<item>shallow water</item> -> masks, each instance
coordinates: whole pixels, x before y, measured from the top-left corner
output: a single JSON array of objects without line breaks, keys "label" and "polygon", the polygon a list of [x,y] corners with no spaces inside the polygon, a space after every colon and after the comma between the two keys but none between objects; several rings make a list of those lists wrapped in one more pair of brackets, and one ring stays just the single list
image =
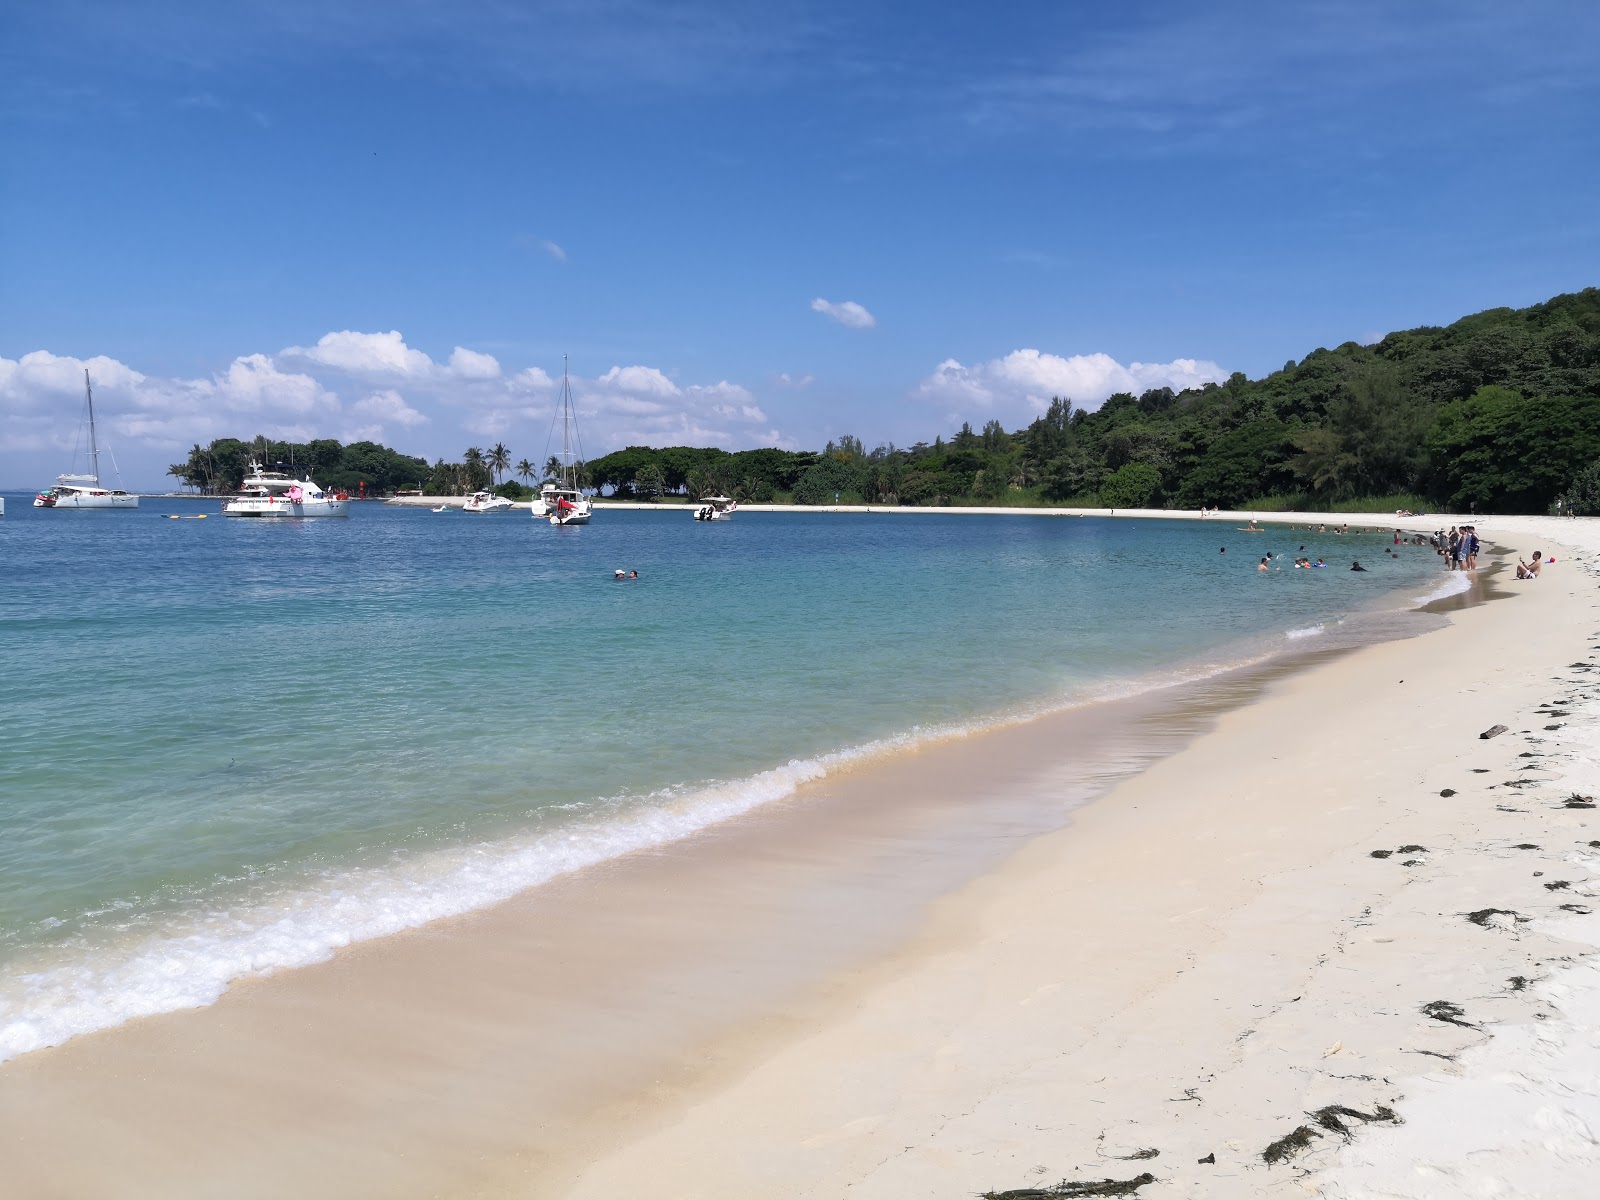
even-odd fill
[{"label": "shallow water", "polygon": [[[335,947],[490,903],[570,869],[674,838],[789,792],[845,762],[964,729],[1195,676],[1325,637],[1352,613],[1421,599],[1441,586],[1436,556],[1424,548],[1388,556],[1384,535],[1246,534],[1215,524],[1030,517],[743,514],[730,523],[694,523],[686,513],[602,511],[588,528],[556,530],[523,514],[482,517],[360,504],[350,520],[275,524],[221,519],[214,503],[147,500],[137,513],[39,513],[11,496],[0,529],[0,635],[6,679],[0,698],[0,1058],[139,1015],[210,1002],[240,974],[323,959]],[[1266,550],[1293,556],[1300,545],[1340,570],[1255,572]],[[638,582],[614,583],[613,567],[638,568]]]}]

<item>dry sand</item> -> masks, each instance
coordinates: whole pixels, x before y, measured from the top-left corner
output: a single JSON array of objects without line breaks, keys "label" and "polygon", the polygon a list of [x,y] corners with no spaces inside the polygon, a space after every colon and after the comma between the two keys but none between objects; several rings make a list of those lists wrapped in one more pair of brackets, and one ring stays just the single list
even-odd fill
[{"label": "dry sand", "polygon": [[[0,1067],[0,1164],[7,1196],[114,1196],[947,1197],[1150,1174],[1139,1196],[1591,1196],[1600,1171],[1596,944],[1600,811],[1565,803],[1600,787],[1591,662],[1600,616],[1584,562],[1559,560],[1531,585],[1500,578],[1509,598],[1454,614],[1448,628],[1334,658],[1291,676],[1041,837],[1037,811],[1002,805],[971,831],[970,794],[1069,796],[1046,726],[1007,731],[874,768],[695,842],[563,881],[489,913],[353,949],[325,965],[241,985],[210,1009],[141,1021]],[[1483,532],[1519,551],[1600,540],[1587,521],[1481,520]],[[926,861],[984,872],[930,905]],[[854,787],[905,798],[875,815],[848,803]]]}]

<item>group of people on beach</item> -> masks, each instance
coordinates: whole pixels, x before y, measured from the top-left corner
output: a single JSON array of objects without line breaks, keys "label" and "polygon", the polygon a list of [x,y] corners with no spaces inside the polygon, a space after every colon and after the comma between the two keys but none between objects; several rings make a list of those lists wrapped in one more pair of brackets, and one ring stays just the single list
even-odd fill
[{"label": "group of people on beach", "polygon": [[[1481,544],[1474,526],[1465,525],[1458,527],[1451,527],[1448,532],[1441,530],[1434,533],[1428,540],[1439,555],[1445,558],[1447,569],[1451,571],[1476,569],[1477,559]],[[1396,534],[1398,540],[1400,533],[1397,529]]]}]

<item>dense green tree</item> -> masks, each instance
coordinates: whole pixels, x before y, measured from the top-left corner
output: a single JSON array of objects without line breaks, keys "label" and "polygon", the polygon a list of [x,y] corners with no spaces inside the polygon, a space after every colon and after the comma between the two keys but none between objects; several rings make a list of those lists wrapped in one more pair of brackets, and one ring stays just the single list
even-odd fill
[{"label": "dense green tree", "polygon": [[1113,508],[1146,508],[1154,506],[1159,500],[1161,485],[1160,471],[1148,463],[1129,462],[1119,468],[1101,486],[1100,498],[1103,505]]},{"label": "dense green tree", "polygon": [[1441,410],[1428,436],[1428,448],[1436,464],[1432,488],[1453,507],[1488,512],[1544,512],[1579,471],[1600,457],[1600,396],[1524,398],[1508,387],[1484,386],[1466,400],[1450,403]]}]

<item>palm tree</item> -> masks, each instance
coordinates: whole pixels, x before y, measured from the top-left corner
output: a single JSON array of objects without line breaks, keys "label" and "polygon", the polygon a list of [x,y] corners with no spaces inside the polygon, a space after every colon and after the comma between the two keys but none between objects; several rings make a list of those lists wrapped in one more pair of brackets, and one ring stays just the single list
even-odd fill
[{"label": "palm tree", "polygon": [[488,453],[485,457],[485,463],[493,473],[496,486],[498,486],[500,473],[510,470],[510,453],[503,443],[497,443]]},{"label": "palm tree", "polygon": [[467,477],[464,486],[476,489],[483,473],[487,473],[483,453],[479,447],[469,447],[464,454],[463,470]]},{"label": "palm tree", "polygon": [[562,465],[559,456],[552,455],[547,458],[543,471],[546,480],[560,480]]},{"label": "palm tree", "polygon": [[530,483],[535,473],[535,469],[529,460],[525,458],[517,463],[515,467],[515,474],[519,477]]}]

